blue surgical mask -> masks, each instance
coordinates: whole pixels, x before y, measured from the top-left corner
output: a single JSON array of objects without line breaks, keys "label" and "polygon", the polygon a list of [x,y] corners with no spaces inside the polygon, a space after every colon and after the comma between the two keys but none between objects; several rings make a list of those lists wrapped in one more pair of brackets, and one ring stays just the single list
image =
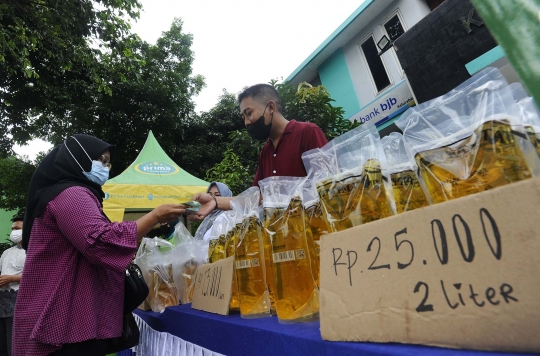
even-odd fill
[{"label": "blue surgical mask", "polygon": [[92,167],[90,172],[84,172],[83,170],[84,175],[91,181],[95,182],[101,186],[103,186],[108,179],[109,177],[109,170],[108,168],[103,166],[102,162],[98,161],[92,161]]},{"label": "blue surgical mask", "polygon": [[66,148],[75,161],[79,166],[87,179],[101,186],[103,186],[109,177],[109,168],[105,167],[101,161],[92,160],[84,148],[75,137],[71,136],[80,146],[92,163],[92,166],[90,172],[85,171],[77,160],[73,155],[69,149],[66,141],[64,144]]}]

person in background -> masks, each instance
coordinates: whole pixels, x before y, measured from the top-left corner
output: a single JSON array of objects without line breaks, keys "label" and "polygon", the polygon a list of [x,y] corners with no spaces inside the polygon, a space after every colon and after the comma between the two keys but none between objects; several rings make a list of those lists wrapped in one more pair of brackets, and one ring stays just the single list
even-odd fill
[{"label": "person in background", "polygon": [[14,217],[12,221],[10,240],[16,245],[4,251],[0,258],[0,356],[11,355],[11,344],[13,317],[17,295],[26,256],[26,252],[21,246],[23,222],[23,217]]},{"label": "person in background", "polygon": [[110,161],[114,158],[115,147],[97,138],[87,135],[74,135],[52,150],[40,163],[31,180],[28,193],[22,245],[27,251],[26,263],[16,303],[13,325],[13,356],[36,355],[105,355],[108,350],[108,341],[122,335],[125,271],[136,253],[138,239],[143,237],[157,224],[175,220],[185,211],[181,205],[169,204],[162,205],[135,221],[111,222],[103,212],[102,203],[104,196],[102,188],[109,176]]},{"label": "person in background", "polygon": [[[222,210],[215,209],[207,216],[206,216],[197,230],[195,236],[196,239],[203,240],[210,240],[210,234],[211,228],[216,221],[222,217]],[[211,182],[207,190],[207,194],[211,195],[213,197],[232,197],[233,193],[226,184],[219,182]]]},{"label": "person in background", "polygon": [[[245,89],[238,97],[240,111],[248,133],[254,139],[267,141],[259,155],[257,170],[253,182],[253,186],[258,186],[259,181],[272,176],[282,176],[303,177],[307,174],[301,158],[303,153],[315,148],[321,148],[328,142],[322,130],[315,124],[308,122],[299,122],[295,120],[288,120],[282,115],[281,99],[275,88],[267,84],[258,84]],[[216,198],[208,194],[200,193],[192,198],[202,204],[198,213],[188,216],[190,220],[197,221],[202,219],[216,209],[231,210],[230,203],[231,198],[220,197]]]}]

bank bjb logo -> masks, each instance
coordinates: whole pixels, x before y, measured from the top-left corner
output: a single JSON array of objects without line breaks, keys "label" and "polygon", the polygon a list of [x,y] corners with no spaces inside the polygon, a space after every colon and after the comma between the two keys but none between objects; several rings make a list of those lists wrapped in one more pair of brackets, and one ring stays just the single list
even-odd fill
[{"label": "bank bjb logo", "polygon": [[135,170],[141,173],[157,175],[168,175],[175,174],[179,172],[179,167],[169,164],[161,162],[155,161],[147,162],[141,163],[135,166]]},{"label": "bank bjb logo", "polygon": [[110,197],[109,193],[105,192],[104,195],[104,200],[110,199],[108,198]]}]

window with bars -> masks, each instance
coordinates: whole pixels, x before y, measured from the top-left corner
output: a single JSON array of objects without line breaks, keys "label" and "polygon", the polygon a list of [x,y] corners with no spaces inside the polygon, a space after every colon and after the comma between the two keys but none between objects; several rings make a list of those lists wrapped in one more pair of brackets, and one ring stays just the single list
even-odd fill
[{"label": "window with bars", "polygon": [[383,25],[389,37],[389,39],[393,42],[402,35],[405,31],[397,14],[391,18]]}]

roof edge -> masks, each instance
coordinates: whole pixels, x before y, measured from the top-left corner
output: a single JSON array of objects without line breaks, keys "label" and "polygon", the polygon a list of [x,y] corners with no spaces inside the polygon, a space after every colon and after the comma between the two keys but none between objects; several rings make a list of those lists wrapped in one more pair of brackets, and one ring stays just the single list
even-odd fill
[{"label": "roof edge", "polygon": [[312,52],[308,58],[301,63],[285,80],[285,82],[290,82],[310,63],[340,34],[351,24],[354,19],[359,16],[362,12],[366,10],[368,6],[372,4],[376,0],[366,0],[334,31],[321,45],[320,45]]}]

